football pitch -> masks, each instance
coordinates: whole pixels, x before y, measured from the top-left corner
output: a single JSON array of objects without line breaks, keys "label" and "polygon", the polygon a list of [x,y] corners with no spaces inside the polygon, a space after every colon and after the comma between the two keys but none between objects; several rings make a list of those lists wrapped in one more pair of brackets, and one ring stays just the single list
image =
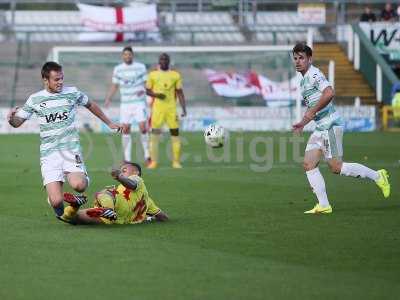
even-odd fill
[{"label": "football pitch", "polygon": [[[393,133],[346,133],[344,139],[345,160],[363,163],[375,169],[386,168],[391,175],[392,193],[390,199],[384,199],[380,191],[374,183],[366,180],[332,175],[324,162],[320,167],[326,181],[328,195],[334,210],[332,215],[304,215],[303,211],[311,208],[316,202],[298,159],[291,133],[263,133],[233,133],[226,147],[207,152],[201,133],[184,133],[183,153],[186,159],[182,170],[171,169],[166,157],[167,138],[161,145],[162,160],[158,169],[144,172],[143,177],[151,196],[170,217],[170,222],[124,226],[73,226],[57,221],[46,200],[46,196],[41,184],[37,135],[1,135],[0,162],[0,299],[294,299],[398,299],[400,292],[400,194],[398,185],[400,177],[400,135]],[[115,164],[119,154],[120,140],[118,136],[90,134],[82,134],[81,138],[91,182],[88,195],[114,183],[109,174],[110,167]],[[305,145],[303,141],[299,145],[302,155]]]}]

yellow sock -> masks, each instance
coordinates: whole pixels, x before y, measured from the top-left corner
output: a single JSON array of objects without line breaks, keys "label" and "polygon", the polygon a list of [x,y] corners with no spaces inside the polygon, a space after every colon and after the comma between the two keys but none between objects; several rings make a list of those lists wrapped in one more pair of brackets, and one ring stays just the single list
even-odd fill
[{"label": "yellow sock", "polygon": [[159,161],[158,160],[159,144],[160,134],[157,134],[151,133],[150,142],[150,152],[151,160],[155,162]]},{"label": "yellow sock", "polygon": [[72,219],[75,216],[79,209],[79,207],[76,207],[68,206],[64,208],[64,212],[62,216],[61,217],[63,220],[68,221]]},{"label": "yellow sock", "polygon": [[173,161],[175,162],[179,162],[180,161],[181,143],[179,136],[171,136],[172,150]]}]

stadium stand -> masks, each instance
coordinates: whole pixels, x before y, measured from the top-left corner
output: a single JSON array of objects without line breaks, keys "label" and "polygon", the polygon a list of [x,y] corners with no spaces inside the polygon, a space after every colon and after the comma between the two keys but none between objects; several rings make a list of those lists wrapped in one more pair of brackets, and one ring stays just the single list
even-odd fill
[{"label": "stadium stand", "polygon": [[[177,12],[174,19],[174,14],[170,12],[161,12],[160,17],[162,30],[166,41],[183,44],[202,44],[211,43],[235,44],[248,42],[242,28],[237,24],[233,15],[228,12]],[[17,34],[17,39],[38,42],[48,41],[57,42],[79,42],[77,33],[83,30],[79,17],[79,11],[16,11],[14,29]],[[307,26],[300,25],[295,12],[261,12],[257,14],[256,22],[250,13],[247,17],[247,28],[252,34],[250,41],[255,43],[284,44],[292,43],[296,41],[306,40],[307,34]],[[5,14],[5,21],[10,25],[12,16],[9,10]],[[323,37],[315,29],[315,37],[317,41],[321,41]]]},{"label": "stadium stand", "polygon": [[[79,11],[15,11],[15,25],[14,29],[17,33],[17,39],[22,39],[20,40],[28,39],[33,42],[54,41],[52,42],[69,41],[71,42],[78,41],[78,36],[75,32],[83,30],[79,18]],[[7,23],[11,25],[11,20],[12,16],[10,11],[6,11],[6,17]]]},{"label": "stadium stand", "polygon": [[[253,32],[253,40],[259,42],[265,42],[275,44],[286,44],[307,40],[307,31],[308,27],[300,23],[297,12],[258,12],[255,18],[251,13],[247,14],[246,19],[248,28]],[[317,28],[314,31],[314,41],[319,41],[320,43],[323,39]]]},{"label": "stadium stand", "polygon": [[176,14],[176,20],[173,19],[173,13],[166,12],[162,14],[162,18],[165,18],[165,24],[174,31],[173,37],[174,41],[178,42],[191,43],[219,42],[230,43],[243,43],[245,39],[229,12],[180,12]]}]

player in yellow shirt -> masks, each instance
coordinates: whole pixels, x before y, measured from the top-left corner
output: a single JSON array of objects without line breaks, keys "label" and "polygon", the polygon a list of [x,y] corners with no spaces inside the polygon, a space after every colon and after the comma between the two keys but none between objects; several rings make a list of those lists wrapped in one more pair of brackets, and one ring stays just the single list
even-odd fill
[{"label": "player in yellow shirt", "polygon": [[170,58],[168,54],[162,53],[159,58],[159,68],[150,72],[146,82],[146,94],[154,98],[151,117],[151,126],[152,128],[150,142],[150,150],[151,162],[148,168],[153,169],[157,167],[158,159],[158,147],[162,126],[166,123],[169,128],[171,136],[173,160],[172,165],[173,168],[182,168],[180,161],[181,144],[179,136],[179,119],[177,109],[177,97],[182,108],[181,118],[186,116],[186,102],[182,87],[182,79],[180,73],[175,70],[170,70]]},{"label": "player in yellow shirt", "polygon": [[154,219],[158,221],[164,221],[168,220],[168,216],[156,206],[154,202],[149,196],[147,189],[141,176],[141,168],[139,164],[128,162],[124,162],[120,168],[112,171],[111,176],[121,184],[114,186],[108,187],[96,193],[94,204],[95,208],[83,209],[79,210],[79,206],[75,205],[78,196],[67,193],[64,194],[64,200],[72,204],[66,208],[64,221],[74,224],[135,224]]}]

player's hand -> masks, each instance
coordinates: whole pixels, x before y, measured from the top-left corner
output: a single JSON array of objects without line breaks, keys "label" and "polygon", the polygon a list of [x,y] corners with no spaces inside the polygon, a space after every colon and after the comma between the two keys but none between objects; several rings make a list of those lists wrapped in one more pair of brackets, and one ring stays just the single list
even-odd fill
[{"label": "player's hand", "polygon": [[186,117],[187,113],[185,109],[181,114],[181,117]]},{"label": "player's hand", "polygon": [[14,117],[14,116],[17,112],[19,108],[18,106],[17,106],[13,108],[8,112],[7,117],[7,121],[10,122],[11,118]]},{"label": "player's hand", "polygon": [[111,124],[108,124],[108,126],[111,130],[115,130],[119,133],[121,133],[123,129],[123,125],[113,123],[109,123]]},{"label": "player's hand", "polygon": [[305,125],[301,122],[294,124],[292,127],[293,132],[297,134],[300,134],[303,130],[304,126]]},{"label": "player's hand", "polygon": [[164,96],[166,95],[161,93],[157,93],[156,92],[155,97],[161,100],[164,100],[166,96]]},{"label": "player's hand", "polygon": [[169,220],[169,218],[167,214],[160,210],[155,216],[154,214],[154,217],[157,221],[164,222]]},{"label": "player's hand", "polygon": [[114,179],[118,180],[119,175],[121,174],[121,170],[117,169],[112,169],[111,174],[111,175]]}]

